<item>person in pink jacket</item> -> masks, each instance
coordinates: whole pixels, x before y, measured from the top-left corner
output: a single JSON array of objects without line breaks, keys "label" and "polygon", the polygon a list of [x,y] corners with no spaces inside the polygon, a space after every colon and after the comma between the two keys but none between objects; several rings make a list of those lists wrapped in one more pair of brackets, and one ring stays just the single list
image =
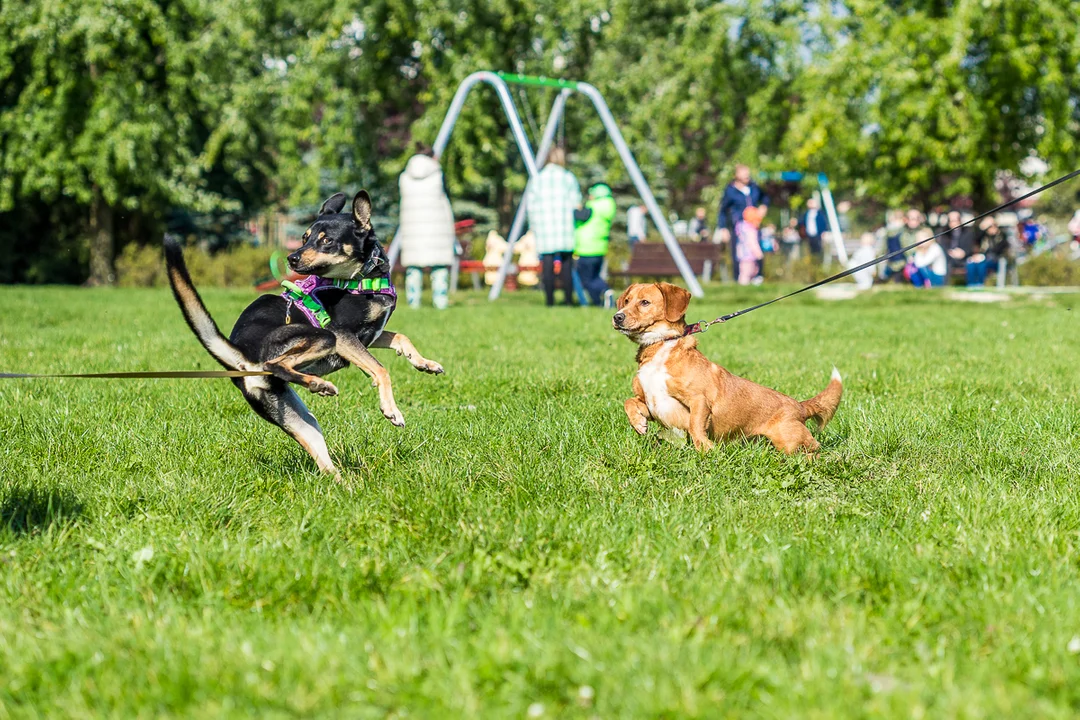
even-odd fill
[{"label": "person in pink jacket", "polygon": [[761,248],[759,234],[761,224],[765,214],[762,207],[749,206],[744,209],[742,219],[735,225],[736,245],[736,257],[738,261],[738,284],[743,285],[750,285],[757,275],[758,263],[762,258],[764,254]]}]

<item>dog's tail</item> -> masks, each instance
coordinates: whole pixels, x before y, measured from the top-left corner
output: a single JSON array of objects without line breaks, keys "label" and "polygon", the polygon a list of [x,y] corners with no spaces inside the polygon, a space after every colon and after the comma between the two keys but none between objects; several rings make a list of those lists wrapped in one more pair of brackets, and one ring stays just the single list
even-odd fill
[{"label": "dog's tail", "polygon": [[831,379],[825,390],[816,396],[801,403],[805,414],[804,420],[815,420],[819,430],[825,427],[834,415],[840,403],[842,394],[842,377],[835,367],[832,372]]},{"label": "dog's tail", "polygon": [[192,282],[184,261],[181,245],[177,237],[166,234],[164,242],[167,272],[173,293],[189,326],[205,348],[224,368],[231,370],[243,370],[256,369],[243,353],[222,334],[206,308]]}]

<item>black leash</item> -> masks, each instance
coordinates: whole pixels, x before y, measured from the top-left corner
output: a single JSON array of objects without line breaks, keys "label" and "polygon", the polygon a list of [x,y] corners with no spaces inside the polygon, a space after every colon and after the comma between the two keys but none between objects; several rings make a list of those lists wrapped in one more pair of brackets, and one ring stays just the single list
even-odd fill
[{"label": "black leash", "polygon": [[271,375],[270,371],[232,371],[223,370],[219,371],[156,371],[55,374],[0,373],[0,379],[49,378],[87,378],[110,379],[131,379],[138,378],[161,379],[204,378],[230,378]]},{"label": "black leash", "polygon": [[792,292],[753,306],[722,316],[714,320],[697,322],[687,327],[684,336],[705,332],[711,325],[723,323],[761,308],[841,279],[860,271],[905,254],[915,248],[944,236],[953,230],[970,225],[1013,205],[1043,192],[1080,175],[1080,168],[1070,173],[1027,193],[1020,197],[1013,199],[956,226],[935,235],[902,248]]}]

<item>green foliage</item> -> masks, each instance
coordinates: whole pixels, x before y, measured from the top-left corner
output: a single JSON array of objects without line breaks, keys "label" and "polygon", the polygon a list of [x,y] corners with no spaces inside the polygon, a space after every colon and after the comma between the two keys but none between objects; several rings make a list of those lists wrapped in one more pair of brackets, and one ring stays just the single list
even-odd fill
[{"label": "green foliage", "polygon": [[[230,287],[250,288],[259,281],[271,276],[269,265],[271,249],[246,246],[239,246],[226,251],[211,253],[193,248],[185,254],[186,263],[193,280],[197,286]],[[141,246],[133,243],[125,247],[116,262],[117,284],[123,287],[164,287],[169,285],[161,248],[157,246]]]},{"label": "green foliage", "polygon": [[[372,188],[379,213],[392,216],[397,199],[396,179],[416,141],[432,143],[459,82],[476,69],[496,69],[585,80],[604,93],[659,200],[671,210],[714,204],[736,161],[764,170],[827,170],[838,193],[885,204],[963,201],[982,206],[996,199],[1002,177],[1021,175],[1024,159],[1038,155],[1056,174],[1080,159],[1080,34],[1080,5],[1053,0],[959,0],[952,2],[769,0],[723,3],[694,0],[555,2],[551,0],[379,0],[358,4],[334,0],[85,0],[29,0],[0,5],[0,213],[0,251],[18,244],[17,231],[29,215],[45,223],[50,242],[25,252],[46,256],[58,248],[77,265],[113,249],[100,238],[113,234],[118,249],[128,242],[154,243],[172,213],[244,218],[263,210],[313,205],[337,189]],[[443,161],[450,197],[494,210],[504,231],[525,180],[524,167],[491,90],[480,87],[462,115]],[[585,98],[573,97],[568,108],[564,134],[575,171],[587,182],[603,178],[624,192],[630,183]],[[535,141],[555,92],[511,90]],[[27,279],[40,258],[18,256],[0,278]]]},{"label": "green foliage", "polygon": [[[816,460],[783,457],[759,442],[725,444],[704,455],[632,432],[621,409],[635,371],[633,346],[610,328],[610,312],[543,308],[539,292],[511,293],[497,305],[469,293],[444,312],[397,310],[390,324],[448,370],[438,378],[417,373],[389,350],[374,351],[388,369],[408,425],[395,429],[381,415],[371,382],[355,368],[332,375],[340,397],[305,396],[352,491],[320,477],[302,448],[255,416],[230,381],[0,381],[0,709],[14,717],[453,717],[486,718],[881,717],[1070,718],[1080,706],[1078,534],[1080,335],[1069,331],[1074,300],[947,303],[942,293],[896,290],[838,304],[798,298],[715,328],[697,339],[703,352],[735,372],[805,399],[823,387],[834,364],[844,373],[845,396]],[[216,368],[193,338],[168,291],[1,288],[0,371]],[[691,303],[692,317],[709,318],[774,296],[776,288],[710,288],[707,301]],[[203,297],[224,330],[252,298],[250,290],[206,290]]]},{"label": "green foliage", "polygon": [[1074,168],[1080,152],[1076,139],[1080,124],[1075,105],[1080,93],[1080,40],[1074,30],[1080,20],[1080,5],[1052,0],[963,0],[955,3],[917,2],[898,5],[870,0],[852,0],[843,4],[847,12],[823,24],[830,44],[804,68],[795,86],[801,98],[781,147],[793,165],[823,168],[842,181],[853,182],[858,193],[891,203],[916,201],[925,206],[965,195],[981,206],[994,197],[998,172],[1020,173],[1022,160],[1036,154],[1049,162],[1056,174]]}]

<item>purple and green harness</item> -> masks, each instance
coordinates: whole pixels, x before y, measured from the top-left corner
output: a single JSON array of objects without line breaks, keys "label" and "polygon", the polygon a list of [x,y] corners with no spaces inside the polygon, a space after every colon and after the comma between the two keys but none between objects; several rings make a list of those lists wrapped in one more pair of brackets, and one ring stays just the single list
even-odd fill
[{"label": "purple and green harness", "polygon": [[281,284],[286,288],[281,296],[287,301],[286,324],[291,324],[291,311],[293,307],[299,309],[313,326],[324,329],[331,321],[331,317],[318,297],[319,292],[332,288],[341,290],[353,295],[389,295],[394,301],[390,308],[391,314],[396,306],[397,297],[395,288],[389,277],[352,280],[329,279],[311,275],[296,283],[285,280]]}]

